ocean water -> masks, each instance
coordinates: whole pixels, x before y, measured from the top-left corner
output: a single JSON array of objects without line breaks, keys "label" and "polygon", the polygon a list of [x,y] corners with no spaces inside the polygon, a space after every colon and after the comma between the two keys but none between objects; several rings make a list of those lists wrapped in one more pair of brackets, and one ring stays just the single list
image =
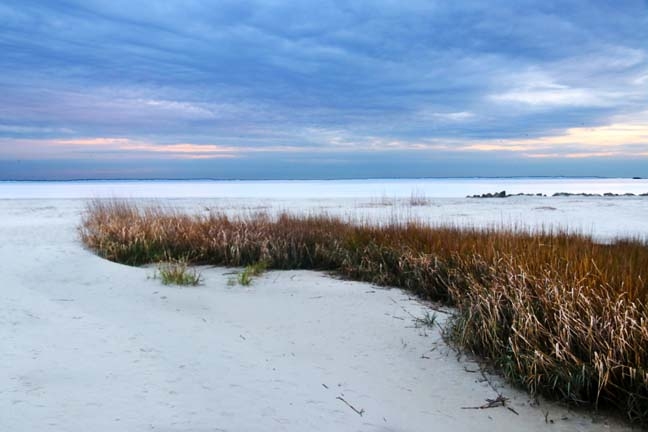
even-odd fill
[{"label": "ocean water", "polygon": [[0,181],[0,199],[27,199],[48,198],[57,199],[90,198],[201,198],[292,199],[324,199],[347,198],[362,199],[379,198],[407,198],[413,196],[429,198],[461,198],[469,195],[503,191],[511,194],[524,193],[552,195],[557,192],[582,193],[631,193],[638,194],[648,192],[648,179],[598,178],[438,178],[432,179],[373,179],[351,180],[304,180],[230,181],[202,180],[80,181],[51,182],[45,181],[27,182]]}]

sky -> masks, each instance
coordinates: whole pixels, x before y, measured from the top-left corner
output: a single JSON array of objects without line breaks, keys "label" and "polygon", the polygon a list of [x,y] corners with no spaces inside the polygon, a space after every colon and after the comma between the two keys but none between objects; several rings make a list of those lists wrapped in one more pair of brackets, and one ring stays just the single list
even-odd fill
[{"label": "sky", "polygon": [[214,178],[227,179],[525,176],[567,176],[648,177],[648,0],[590,1],[557,0],[425,1],[412,0],[338,1],[264,1],[3,0],[0,4],[0,179]]}]

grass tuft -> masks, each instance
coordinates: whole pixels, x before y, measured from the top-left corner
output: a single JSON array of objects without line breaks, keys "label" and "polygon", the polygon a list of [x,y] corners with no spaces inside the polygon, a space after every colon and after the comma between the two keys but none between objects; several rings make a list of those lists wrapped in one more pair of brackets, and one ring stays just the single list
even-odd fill
[{"label": "grass tuft", "polygon": [[[273,269],[308,269],[332,271],[350,279],[403,288],[425,299],[439,301],[456,308],[456,314],[448,320],[444,332],[453,343],[486,359],[498,368],[507,379],[524,387],[530,392],[580,405],[613,407],[624,413],[629,420],[648,424],[648,247],[644,241],[630,239],[601,244],[588,237],[561,231],[524,232],[514,229],[461,229],[454,227],[431,227],[421,223],[353,224],[327,216],[294,216],[283,214],[275,218],[262,214],[244,218],[232,218],[219,214],[189,216],[155,208],[142,209],[127,202],[95,201],[89,204],[80,228],[81,238],[86,245],[107,259],[133,265],[157,262],[165,258],[186,259],[188,263],[233,266],[252,266],[260,262]],[[247,267],[243,274],[251,280],[255,273]],[[424,320],[434,324],[434,317]]]},{"label": "grass tuft", "polygon": [[431,313],[427,310],[424,315],[420,317],[415,318],[415,326],[420,328],[421,327],[429,328],[430,329],[434,328],[434,327],[437,322],[438,315],[435,312]]},{"label": "grass tuft", "polygon": [[264,262],[258,262],[246,266],[243,271],[237,274],[236,278],[228,280],[228,285],[232,286],[237,283],[244,286],[248,286],[252,283],[253,277],[256,277],[264,273],[267,269],[267,264]]},{"label": "grass tuft", "polygon": [[158,275],[164,285],[196,286],[202,282],[202,275],[194,269],[189,268],[187,262],[184,260],[178,260],[174,261],[158,263],[156,278]]}]

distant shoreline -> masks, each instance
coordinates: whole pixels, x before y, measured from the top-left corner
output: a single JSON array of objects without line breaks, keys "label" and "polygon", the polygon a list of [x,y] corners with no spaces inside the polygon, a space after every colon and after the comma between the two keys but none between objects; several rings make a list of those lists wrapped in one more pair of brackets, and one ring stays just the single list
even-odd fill
[{"label": "distant shoreline", "polygon": [[648,193],[648,180],[636,180],[625,178],[576,177],[484,177],[442,178],[433,178],[294,180],[217,180],[205,179],[183,180],[83,180],[53,181],[0,181],[0,197],[7,198],[29,197],[34,198],[101,198],[119,197],[138,198],[170,198],[174,197],[272,199],[286,199],[305,198],[318,200],[323,199],[350,198],[354,199],[401,198],[425,202],[432,198],[464,198],[468,195],[486,195],[506,191],[506,195],[551,195],[558,193],[601,195],[605,193],[622,195],[628,193],[638,195]]},{"label": "distant shoreline", "polygon": [[581,180],[595,179],[606,180],[645,180],[641,177],[617,177],[595,176],[482,176],[457,176],[453,177],[354,177],[332,178],[287,178],[283,179],[277,178],[244,179],[226,178],[118,178],[107,178],[103,179],[97,178],[53,179],[0,179],[0,183],[16,183],[41,182],[46,183],[99,182],[189,182],[202,181],[225,182],[279,182],[340,181],[362,181],[409,180],[517,180],[532,179],[545,180],[558,179]]}]

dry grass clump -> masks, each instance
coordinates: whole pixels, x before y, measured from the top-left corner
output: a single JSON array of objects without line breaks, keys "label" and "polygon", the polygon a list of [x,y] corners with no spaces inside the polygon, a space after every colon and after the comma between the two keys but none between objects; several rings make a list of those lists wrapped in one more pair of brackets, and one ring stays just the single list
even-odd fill
[{"label": "dry grass clump", "polygon": [[488,359],[509,379],[526,387],[529,391],[578,404],[604,405],[618,408],[634,421],[648,422],[648,317],[646,307],[648,296],[648,246],[639,240],[620,240],[610,244],[600,244],[587,237],[560,232],[528,232],[488,229],[484,230],[426,226],[419,223],[393,224],[384,226],[356,225],[326,216],[292,216],[284,214],[276,218],[264,215],[235,220],[222,215],[190,216],[157,209],[140,209],[128,203],[96,201],[90,204],[80,229],[83,243],[108,259],[134,265],[158,261],[164,257],[185,258],[196,264],[243,266],[261,262],[274,269],[314,269],[334,271],[348,278],[407,289],[422,297],[456,306],[457,312],[445,332],[457,345]]}]

